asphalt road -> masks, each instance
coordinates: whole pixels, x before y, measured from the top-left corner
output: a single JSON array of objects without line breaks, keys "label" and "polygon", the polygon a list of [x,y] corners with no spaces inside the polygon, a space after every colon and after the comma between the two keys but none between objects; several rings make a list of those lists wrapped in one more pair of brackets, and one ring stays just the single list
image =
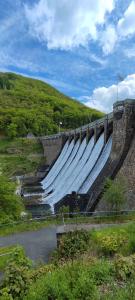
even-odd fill
[{"label": "asphalt road", "polygon": [[56,235],[56,227],[54,226],[49,226],[51,227],[44,228],[37,231],[33,231],[20,233],[13,234],[9,236],[1,237],[0,238],[0,247],[2,247],[12,245],[22,245],[26,251],[26,255],[31,259],[35,261],[42,261],[47,263],[53,251],[57,246]]}]

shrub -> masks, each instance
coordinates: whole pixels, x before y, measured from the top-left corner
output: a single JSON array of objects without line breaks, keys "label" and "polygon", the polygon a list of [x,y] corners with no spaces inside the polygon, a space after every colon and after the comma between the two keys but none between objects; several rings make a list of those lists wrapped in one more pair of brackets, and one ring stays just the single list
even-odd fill
[{"label": "shrub", "polygon": [[4,280],[2,286],[2,290],[0,291],[0,295],[3,297],[10,297],[8,299],[12,298],[15,299],[17,298],[22,299],[29,287],[30,282],[31,283],[30,279],[29,272],[28,272],[31,266],[31,261],[27,258],[25,256],[23,249],[20,247],[18,247],[13,253],[10,259],[6,268]]},{"label": "shrub", "polygon": [[121,255],[120,255],[116,256],[116,257],[114,261],[114,265],[116,276],[119,279],[124,280],[129,279],[135,275],[135,255],[130,255],[132,256],[125,257]]},{"label": "shrub", "polygon": [[130,224],[127,229],[127,231],[129,239],[128,248],[129,248],[128,251],[129,249],[129,254],[135,253],[135,223],[131,224]]},{"label": "shrub", "polygon": [[118,252],[121,248],[122,244],[127,242],[127,235],[125,230],[122,229],[117,231],[106,232],[106,233],[101,231],[97,232],[96,233],[94,238],[96,243],[97,243],[97,247],[98,251],[104,254],[105,255],[113,255]]},{"label": "shrub", "polygon": [[41,277],[47,275],[47,273],[51,273],[55,270],[55,266],[52,264],[47,264],[49,265],[45,265],[32,271],[30,277],[32,280],[33,281],[35,281]]},{"label": "shrub", "polygon": [[17,220],[19,217],[20,219],[20,214],[23,209],[23,206],[21,198],[15,194],[16,185],[7,178],[7,177],[0,175],[0,214],[2,222],[4,222],[4,216],[8,215],[7,216],[5,219],[9,222],[10,219]]},{"label": "shrub", "polygon": [[62,216],[67,217],[69,216],[69,206],[62,205],[64,206],[60,207],[59,212]]},{"label": "shrub", "polygon": [[123,206],[126,201],[126,197],[127,185],[125,178],[121,177],[118,178],[114,180],[116,181],[112,181],[111,179],[107,179],[106,181],[105,188],[102,199],[105,200],[106,203],[110,210],[119,211]]},{"label": "shrub", "polygon": [[88,232],[84,230],[75,230],[77,231],[67,233],[61,238],[60,242],[59,247],[56,251],[54,257],[56,260],[63,259],[73,259],[79,255],[80,254],[84,253],[89,248],[89,244],[90,236]]}]

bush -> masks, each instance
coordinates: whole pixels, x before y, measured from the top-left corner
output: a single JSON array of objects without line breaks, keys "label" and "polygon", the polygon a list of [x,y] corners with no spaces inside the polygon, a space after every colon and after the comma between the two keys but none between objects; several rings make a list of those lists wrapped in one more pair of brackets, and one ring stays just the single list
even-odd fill
[{"label": "bush", "polygon": [[117,255],[114,261],[114,265],[116,276],[118,279],[125,280],[129,279],[135,275],[135,255],[130,255],[132,256],[125,257],[121,255]]},{"label": "bush", "polygon": [[100,252],[102,253],[100,254],[109,255],[113,255],[118,252],[121,251],[121,247],[123,246],[123,243],[127,243],[127,239],[128,239],[126,231],[124,229],[120,229],[122,230],[108,232],[106,231],[107,232],[102,231],[96,232],[93,234],[93,240],[95,241],[96,247],[99,253]]},{"label": "bush", "polygon": [[86,252],[89,247],[89,244],[90,236],[88,232],[84,230],[75,230],[77,231],[67,233],[62,237],[60,241],[59,248],[55,251],[54,260],[56,261],[62,259],[73,259],[76,257],[78,257],[78,255],[83,253]]},{"label": "bush", "polygon": [[2,290],[0,292],[1,297],[7,297],[7,299],[22,299],[25,294],[27,291],[31,282],[29,272],[28,272],[31,267],[31,261],[27,258],[26,257],[22,248],[18,247],[13,253],[10,259],[6,268],[4,279],[2,286]]},{"label": "bush", "polygon": [[[7,178],[7,177],[0,175],[0,223],[5,223],[6,220],[8,223],[10,219],[11,220],[16,220],[21,217],[20,216],[21,211],[24,209],[22,202],[21,197],[20,197],[16,195],[15,194],[16,185]],[[5,218],[5,221],[4,220]]]},{"label": "bush", "polygon": [[126,197],[127,185],[125,178],[121,177],[118,178],[114,180],[116,181],[110,180],[112,179],[107,179],[106,181],[105,188],[102,199],[105,200],[106,203],[110,210],[119,211],[123,206],[126,201]]},{"label": "bush", "polygon": [[135,223],[131,224],[130,224],[127,229],[127,233],[129,238],[127,239],[129,239],[128,246],[128,250],[129,254],[131,254],[135,253]]}]

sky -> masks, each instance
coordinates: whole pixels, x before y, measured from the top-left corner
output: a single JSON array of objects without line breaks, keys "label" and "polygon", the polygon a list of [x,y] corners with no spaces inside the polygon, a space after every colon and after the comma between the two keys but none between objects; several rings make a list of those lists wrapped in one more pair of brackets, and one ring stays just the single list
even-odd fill
[{"label": "sky", "polygon": [[0,71],[13,72],[40,79],[52,85],[59,90],[69,96],[77,99],[86,105],[100,110],[106,112],[111,112],[113,103],[117,100],[123,100],[127,98],[135,99],[135,0],[32,0],[0,0]]}]

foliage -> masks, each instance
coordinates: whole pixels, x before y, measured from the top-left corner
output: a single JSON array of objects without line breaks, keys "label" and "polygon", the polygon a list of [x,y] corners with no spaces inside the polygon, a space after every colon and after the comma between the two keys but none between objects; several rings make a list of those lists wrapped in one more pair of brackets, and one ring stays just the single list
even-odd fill
[{"label": "foliage", "polygon": [[23,249],[20,247],[18,247],[13,253],[6,269],[5,274],[4,280],[2,286],[1,295],[3,296],[5,293],[5,288],[8,288],[7,294],[13,298],[10,299],[15,299],[19,297],[19,299],[22,299],[29,287],[30,281],[31,283],[30,279],[29,272],[28,272],[32,265],[30,260],[27,258],[25,256]]},{"label": "foliage", "polygon": [[111,231],[111,235],[110,232],[106,232],[106,235],[104,232],[100,231],[95,233],[94,240],[95,238],[95,242],[97,245],[98,251],[102,253],[104,255],[112,255],[118,252],[118,250],[120,250],[123,243],[126,243],[127,239],[127,235],[125,230],[123,229],[122,229],[118,231]]},{"label": "foliage", "polygon": [[69,206],[62,205],[64,206],[60,207],[59,212],[60,214],[66,216],[64,217],[68,216],[70,211],[69,210]]},{"label": "foliage", "polygon": [[15,250],[16,246],[8,246],[6,247],[0,247],[0,271],[3,271],[5,268],[7,264],[7,262],[8,262],[12,252]]},{"label": "foliage", "polygon": [[115,181],[110,180],[112,179],[108,179],[106,180],[105,189],[103,195],[103,199],[105,200],[107,205],[109,206],[110,210],[119,211],[123,206],[126,201],[126,195],[127,187],[125,178],[121,177],[122,178],[118,177],[120,178],[116,178]]},{"label": "foliage", "polygon": [[5,138],[1,139],[0,140],[0,164],[1,172],[6,175],[10,176],[27,174],[32,172],[34,173],[37,168],[41,163],[45,163],[45,159],[43,156],[43,150],[42,146],[39,141],[35,139],[19,138],[12,140]]},{"label": "foliage", "polygon": [[115,272],[118,279],[123,280],[129,279],[129,278],[134,276],[135,274],[135,254],[127,257],[121,256],[123,255],[118,255],[115,257],[114,264]]},{"label": "foliage", "polygon": [[[135,254],[128,256],[123,256],[119,254],[124,249],[126,244],[130,244],[130,231],[134,232],[135,228],[135,223],[97,230],[90,233],[87,232],[77,231],[77,242],[74,232],[69,234],[65,241],[66,248],[62,244],[62,249],[66,250],[66,256],[64,251],[61,252],[61,257],[64,258],[61,265],[61,259],[57,265],[50,264],[38,267],[35,269],[31,268],[31,263],[21,256],[15,255],[9,263],[15,265],[15,270],[11,269],[10,281],[7,281],[3,287],[1,300],[12,300],[16,299],[31,300],[40,300],[44,299],[51,300],[100,300],[129,300],[134,299],[135,287]],[[97,252],[97,247],[98,249],[103,238],[103,245],[106,236],[115,237],[119,246],[115,248],[115,255],[113,258],[108,257],[108,241],[107,244],[107,252],[101,249],[102,252]],[[87,242],[87,250],[84,246],[79,249],[79,237],[80,239],[80,244],[83,245]],[[122,234],[125,240],[121,243]],[[77,255],[74,256],[75,250],[77,248]],[[67,247],[69,247],[68,254],[70,255],[67,255]],[[69,260],[72,256],[75,260]],[[130,248],[126,246],[127,252]],[[105,257],[100,257],[102,253]],[[117,239],[120,234],[120,240]],[[19,280],[21,276],[22,281]],[[74,237],[75,243],[73,240]]]},{"label": "foliage", "polygon": [[97,290],[93,280],[89,276],[90,269],[89,266],[85,265],[85,266],[77,264],[72,264],[74,265],[67,265],[62,268],[60,268],[53,272],[48,274],[32,285],[30,291],[25,299],[30,300],[52,299],[63,300],[61,299],[73,300],[77,299],[84,300],[90,299],[95,300],[97,299]]},{"label": "foliage", "polygon": [[10,73],[0,73],[0,105],[1,109],[0,114],[0,131],[7,135],[11,138],[17,136],[26,136],[30,131],[36,135],[43,135],[52,134],[58,132],[59,122],[62,122],[63,126],[62,130],[74,128],[81,126],[89,122],[90,116],[93,121],[103,116],[103,113],[98,112],[97,110],[91,109],[85,106],[77,101],[65,96],[49,85],[41,81],[28,78],[18,75]]},{"label": "foliage", "polygon": [[83,230],[77,230],[73,232],[69,232],[63,236],[60,240],[59,246],[55,253],[54,258],[55,261],[62,259],[62,260],[67,259],[73,259],[78,256],[78,255],[83,253],[88,249],[89,245],[89,238],[90,240],[89,234],[87,231]]},{"label": "foliage", "polygon": [[[11,182],[7,177],[0,175],[0,223],[5,222],[5,217],[6,219],[6,221],[12,220],[16,220],[20,218],[20,214],[23,209],[23,205],[21,201],[21,198],[15,194],[15,190],[16,186],[15,183]],[[8,220],[7,218],[8,215]]]},{"label": "foliage", "polygon": [[33,282],[40,278],[41,277],[45,276],[47,273],[51,273],[56,269],[54,265],[52,264],[47,264],[49,265],[44,265],[41,267],[34,269],[31,274],[30,277],[32,281]]}]

